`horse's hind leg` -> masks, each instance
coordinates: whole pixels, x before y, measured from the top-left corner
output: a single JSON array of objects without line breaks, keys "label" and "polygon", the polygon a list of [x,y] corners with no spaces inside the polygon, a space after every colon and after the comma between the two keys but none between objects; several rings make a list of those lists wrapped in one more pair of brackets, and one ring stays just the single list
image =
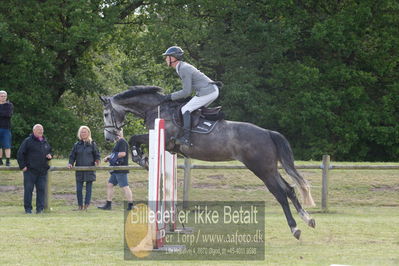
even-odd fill
[{"label": "horse's hind leg", "polygon": [[309,226],[313,228],[315,228],[315,220],[309,215],[307,211],[303,209],[296,195],[294,188],[289,185],[282,177],[283,176],[279,175],[281,181],[282,180],[284,182],[285,190],[288,197],[291,201],[295,207],[302,220]]},{"label": "horse's hind leg", "polygon": [[291,232],[296,239],[300,239],[301,231],[297,227],[296,221],[294,219],[292,215],[288,201],[287,194],[284,188],[284,183],[279,181],[279,174],[277,170],[277,164],[272,161],[267,161],[259,162],[260,154],[252,154],[252,157],[248,156],[241,160],[247,167],[251,171],[262,180],[268,189],[274,196],[281,206],[285,215],[288,224],[290,228]]},{"label": "horse's hind leg", "polygon": [[294,219],[291,212],[286,192],[278,181],[277,179],[278,177],[278,172],[276,177],[276,175],[272,175],[267,178],[263,179],[262,179],[270,192],[273,194],[282,207],[287,220],[289,226],[293,235],[296,239],[299,239],[300,237],[301,232],[297,227],[296,221]]}]

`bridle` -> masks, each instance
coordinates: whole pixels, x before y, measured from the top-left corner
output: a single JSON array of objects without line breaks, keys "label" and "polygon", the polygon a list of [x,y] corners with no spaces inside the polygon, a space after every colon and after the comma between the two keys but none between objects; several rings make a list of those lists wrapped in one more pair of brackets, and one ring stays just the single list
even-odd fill
[{"label": "bridle", "polygon": [[118,125],[115,118],[115,112],[116,112],[110,100],[108,100],[107,104],[109,104],[110,108],[111,121],[112,125],[105,125],[104,128],[105,131],[113,135],[117,136],[117,135],[113,130],[109,130],[109,128],[111,128],[115,129],[119,131],[121,131],[121,129],[128,123],[122,123],[119,127]]},{"label": "bridle", "polygon": [[[129,122],[123,123],[119,126],[116,120],[116,114],[114,114],[118,111],[113,107],[111,100],[109,98],[101,97],[100,95],[100,98],[103,103],[105,107],[109,109],[109,114],[107,114],[111,116],[111,124],[105,124],[103,128],[104,128],[104,131],[115,136],[119,135],[115,132],[115,130],[120,131],[125,126],[129,124]],[[158,105],[151,108],[150,109],[142,112],[136,111],[138,112],[134,112],[137,116],[143,118],[145,124],[148,117],[159,113],[158,109],[159,105]],[[156,117],[155,115],[154,120]]]}]

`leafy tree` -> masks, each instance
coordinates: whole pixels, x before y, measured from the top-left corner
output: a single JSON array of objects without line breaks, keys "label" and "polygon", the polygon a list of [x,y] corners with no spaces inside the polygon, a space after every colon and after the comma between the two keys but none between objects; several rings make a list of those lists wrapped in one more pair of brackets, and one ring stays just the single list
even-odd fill
[{"label": "leafy tree", "polygon": [[[161,54],[170,45],[181,45],[186,52],[186,59],[215,80],[222,80],[225,84],[217,104],[222,104],[230,119],[252,122],[266,128],[280,131],[290,140],[298,159],[319,159],[322,154],[329,153],[337,160],[397,160],[399,156],[398,110],[399,102],[398,68],[399,8],[396,0],[373,1],[369,0],[316,1],[312,0],[284,1],[194,0],[189,2],[180,0],[150,0],[146,1],[122,0],[61,1],[7,0],[0,7],[0,87],[10,92],[10,98],[16,105],[17,112],[14,117],[14,132],[19,139],[35,122],[45,121],[52,136],[59,136],[64,132],[72,132],[68,138],[73,139],[78,125],[84,123],[95,129],[97,139],[101,137],[101,107],[96,99],[97,93],[112,94],[124,90],[128,85],[151,84],[163,87],[167,93],[180,88],[180,83],[174,72],[167,68]],[[142,132],[139,120],[133,120],[129,133]],[[67,139],[57,141],[57,149],[66,149]]]},{"label": "leafy tree", "polygon": [[[287,104],[279,107],[280,111],[288,117],[285,128],[298,128],[302,131],[300,140],[295,142],[295,147],[308,158],[316,158],[323,153],[328,153],[340,160],[398,160],[398,155],[398,101],[397,92],[398,68],[397,64],[398,52],[398,5],[393,1],[346,1],[334,2],[300,1],[301,5],[274,3],[277,10],[276,14],[292,28],[299,27],[300,31],[295,41],[295,46],[287,52],[285,58],[287,62],[298,66],[294,71],[284,71],[290,79],[285,87],[298,88],[295,99],[283,94],[276,94],[279,99],[288,99]],[[301,80],[290,74],[300,74],[301,69],[311,69],[308,75],[304,73],[299,76],[312,82],[298,86],[296,82]],[[291,132],[292,137],[299,132]],[[281,74],[277,80],[283,80]]]},{"label": "leafy tree", "polygon": [[[92,60],[86,56],[91,47],[107,34],[112,33],[115,24],[119,23],[141,5],[143,1],[81,0],[66,0],[62,1],[54,0],[43,1],[37,0],[6,0],[0,6],[0,81],[1,87],[9,92],[10,99],[14,104],[16,113],[13,120],[14,140],[15,144],[19,143],[27,134],[34,123],[42,123],[49,128],[48,135],[56,151],[66,151],[73,141],[79,119],[72,116],[59,101],[64,92],[70,91],[80,96],[103,90],[91,69]],[[64,142],[57,136],[64,136]]]},{"label": "leafy tree", "polygon": [[157,58],[159,53],[169,46],[179,44],[188,52],[187,61],[191,61],[214,79],[220,79],[227,85],[222,89],[220,100],[228,114],[229,118],[253,122],[264,127],[277,130],[288,136],[299,159],[319,159],[323,153],[329,153],[339,160],[396,160],[399,156],[397,83],[398,79],[398,6],[396,1],[353,1],[323,2],[310,0],[296,1],[216,1],[198,0],[190,2],[175,0],[145,6],[145,11],[141,15],[146,27],[138,42],[145,42],[145,49],[139,49],[135,56],[143,51],[150,51],[149,58]]}]

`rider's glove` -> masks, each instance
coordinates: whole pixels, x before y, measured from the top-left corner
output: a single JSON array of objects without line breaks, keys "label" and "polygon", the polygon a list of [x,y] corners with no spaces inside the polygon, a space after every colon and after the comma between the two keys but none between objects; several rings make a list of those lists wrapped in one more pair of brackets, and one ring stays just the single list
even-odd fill
[{"label": "rider's glove", "polygon": [[172,94],[169,94],[165,95],[161,102],[162,103],[166,102],[167,101],[171,101],[172,100],[171,95]]}]

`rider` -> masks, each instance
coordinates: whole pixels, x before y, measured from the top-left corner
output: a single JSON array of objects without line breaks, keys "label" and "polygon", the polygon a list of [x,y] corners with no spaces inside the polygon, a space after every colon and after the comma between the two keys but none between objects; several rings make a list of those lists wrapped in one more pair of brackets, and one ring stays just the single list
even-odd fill
[{"label": "rider", "polygon": [[204,106],[207,106],[213,102],[219,95],[219,89],[215,82],[209,78],[192,65],[182,61],[184,52],[179,46],[172,46],[167,49],[163,55],[168,66],[175,68],[177,73],[181,79],[183,87],[182,90],[166,95],[164,100],[176,100],[189,97],[192,93],[194,88],[196,95],[180,109],[183,115],[183,123],[184,135],[181,137],[176,139],[176,144],[190,146],[191,112],[192,112]]}]

